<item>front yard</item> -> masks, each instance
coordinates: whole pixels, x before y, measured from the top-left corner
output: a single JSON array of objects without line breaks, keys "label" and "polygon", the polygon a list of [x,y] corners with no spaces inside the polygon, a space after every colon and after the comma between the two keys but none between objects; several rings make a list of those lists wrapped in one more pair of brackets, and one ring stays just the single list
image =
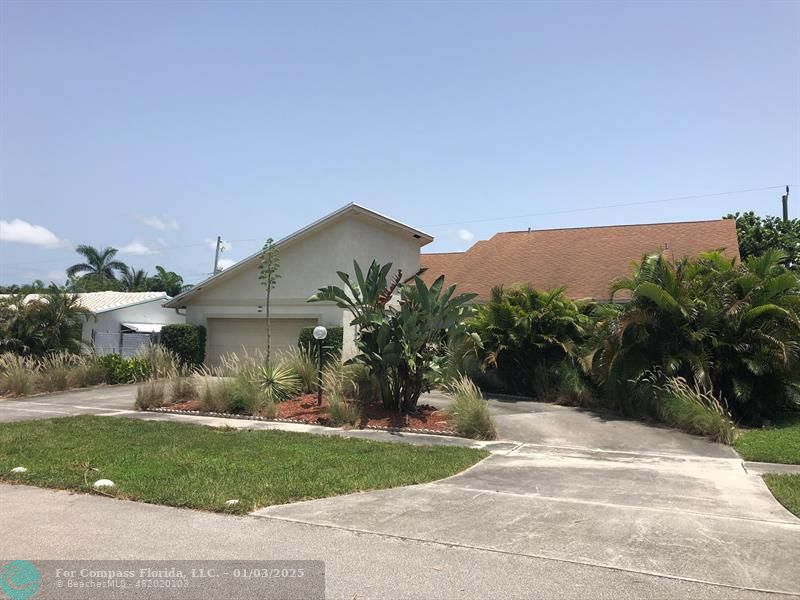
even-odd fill
[{"label": "front yard", "polygon": [[[746,431],[738,436],[734,444],[735,449],[745,460],[752,461],[800,465],[800,417],[795,416],[769,428]],[[763,479],[778,501],[800,518],[800,475],[766,474]]]},{"label": "front yard", "polygon": [[[472,465],[489,454],[481,450],[386,443],[277,431],[234,430],[165,422],[150,422],[111,417],[82,416],[48,420],[26,421],[0,424],[0,481],[87,492],[91,492],[94,481],[110,478],[116,485],[102,492],[115,497],[158,504],[241,514],[270,505],[369,490],[422,483],[450,476]],[[13,467],[26,467],[25,473],[11,473]],[[239,500],[232,507],[225,504],[229,500]]]}]

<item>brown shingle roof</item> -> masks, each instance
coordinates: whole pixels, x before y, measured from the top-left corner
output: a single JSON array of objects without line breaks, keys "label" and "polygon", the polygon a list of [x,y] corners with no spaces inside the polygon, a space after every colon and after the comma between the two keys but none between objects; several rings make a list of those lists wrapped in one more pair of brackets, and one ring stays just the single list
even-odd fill
[{"label": "brown shingle roof", "polygon": [[487,298],[492,287],[499,284],[507,286],[519,283],[529,283],[540,290],[564,286],[569,296],[579,298],[607,299],[609,283],[616,278],[629,275],[632,261],[639,261],[644,254],[661,251],[669,258],[693,257],[704,251],[724,249],[726,256],[740,258],[734,219],[708,221],[612,226],[498,233],[488,240],[479,242],[466,251],[458,253],[421,254],[421,264],[428,269],[422,277],[429,284],[443,273],[447,283],[455,283],[462,292],[477,292],[481,298]]}]

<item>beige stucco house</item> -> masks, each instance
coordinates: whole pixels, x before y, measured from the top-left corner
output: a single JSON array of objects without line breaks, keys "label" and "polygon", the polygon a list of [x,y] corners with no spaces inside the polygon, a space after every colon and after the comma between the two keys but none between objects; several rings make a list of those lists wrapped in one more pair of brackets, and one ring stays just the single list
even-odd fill
[{"label": "beige stucco house", "polygon": [[[365,270],[373,259],[383,264],[389,262],[409,276],[417,272],[420,266],[420,248],[434,240],[430,235],[359,205],[349,204],[277,242],[280,253],[280,278],[271,296],[271,343],[273,348],[280,349],[296,345],[302,327],[318,325],[344,327],[344,354],[354,353],[354,333],[350,325],[350,314],[330,303],[307,303],[308,299],[322,286],[341,283],[335,272],[342,271],[352,274],[354,258]],[[256,253],[170,300],[164,305],[185,314],[186,322],[207,327],[206,362],[214,366],[225,353],[253,352],[266,347],[265,291],[259,281],[260,253]]]}]

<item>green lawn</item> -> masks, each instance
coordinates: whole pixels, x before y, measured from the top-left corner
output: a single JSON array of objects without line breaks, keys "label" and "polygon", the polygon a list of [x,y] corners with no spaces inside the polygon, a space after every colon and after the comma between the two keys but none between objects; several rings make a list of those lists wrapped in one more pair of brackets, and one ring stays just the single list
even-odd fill
[{"label": "green lawn", "polygon": [[753,461],[792,464],[800,464],[800,417],[795,417],[771,428],[748,431],[738,436],[734,443],[735,450],[746,460]]},{"label": "green lawn", "polygon": [[[264,506],[361,491],[428,482],[455,474],[484,458],[488,453],[467,448],[418,446],[276,431],[233,430],[167,422],[149,422],[117,417],[78,416],[58,419],[0,423],[0,480],[91,493],[93,482],[104,477],[117,484],[109,493],[115,497],[173,506],[244,513]],[[239,499],[238,505],[227,509],[224,504],[228,499]],[[28,473],[9,473],[16,466],[27,467]]]},{"label": "green lawn", "polygon": [[800,517],[800,475],[774,474],[765,474],[764,479],[769,488],[778,501],[786,507],[791,512]]}]

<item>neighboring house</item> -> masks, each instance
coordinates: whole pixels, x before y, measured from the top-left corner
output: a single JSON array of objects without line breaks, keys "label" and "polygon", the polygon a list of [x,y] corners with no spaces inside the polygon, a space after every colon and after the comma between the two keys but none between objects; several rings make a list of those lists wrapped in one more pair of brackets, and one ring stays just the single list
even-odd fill
[{"label": "neighboring house", "polygon": [[609,284],[616,278],[629,276],[632,262],[638,262],[646,254],[661,252],[670,259],[696,256],[704,251],[721,249],[729,258],[740,258],[735,223],[732,218],[721,220],[525,231],[496,233],[491,239],[477,242],[465,252],[422,254],[421,263],[427,270],[422,277],[429,284],[442,273],[449,284],[457,284],[459,291],[479,293],[479,299],[487,299],[493,287],[499,284],[508,286],[527,282],[542,291],[564,286],[568,295],[576,299],[608,300]]},{"label": "neighboring house", "polygon": [[[373,260],[383,263],[390,262],[406,276],[414,275],[420,267],[420,248],[432,241],[432,237],[416,229],[356,204],[349,204],[277,242],[280,255],[280,277],[271,295],[271,345],[275,352],[296,346],[302,327],[318,325],[344,327],[344,354],[354,353],[354,330],[349,326],[350,314],[331,303],[307,303],[308,299],[321,287],[333,284],[341,285],[337,271],[353,274],[353,259],[357,261],[365,271]],[[251,354],[266,348],[265,290],[259,282],[260,251],[170,300],[164,306],[179,310],[186,315],[186,322],[205,326],[207,330],[206,362],[215,366],[223,354],[247,352]]]},{"label": "neighboring house", "polygon": [[[125,357],[134,356],[141,347],[157,341],[161,327],[168,324],[185,323],[184,316],[171,309],[164,308],[163,303],[170,298],[163,292],[131,292],[101,291],[103,292],[76,293],[79,305],[89,311],[83,326],[82,341],[89,347],[94,347],[97,354],[107,354],[118,353]],[[46,295],[30,294],[25,297],[25,303],[42,298],[46,299]]]}]

